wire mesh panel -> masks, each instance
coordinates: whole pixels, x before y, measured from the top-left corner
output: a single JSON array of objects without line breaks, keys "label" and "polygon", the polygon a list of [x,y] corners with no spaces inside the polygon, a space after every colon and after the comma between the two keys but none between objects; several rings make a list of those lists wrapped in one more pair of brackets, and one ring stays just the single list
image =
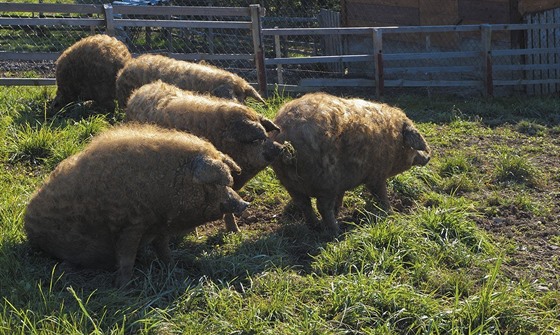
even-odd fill
[{"label": "wire mesh panel", "polygon": [[[82,38],[89,35],[104,32],[103,15],[102,7],[76,5],[71,8],[54,5],[43,6],[44,11],[36,11],[39,7],[25,6],[15,4],[3,4],[0,8],[0,69],[1,77],[6,78],[18,77],[27,78],[54,78],[54,62],[63,50]],[[71,14],[63,11],[72,10]]]}]

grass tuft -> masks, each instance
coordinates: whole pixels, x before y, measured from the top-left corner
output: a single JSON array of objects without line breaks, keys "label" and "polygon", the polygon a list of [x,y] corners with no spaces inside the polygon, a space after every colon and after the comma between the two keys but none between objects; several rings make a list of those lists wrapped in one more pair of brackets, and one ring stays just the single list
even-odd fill
[{"label": "grass tuft", "polygon": [[533,165],[527,157],[514,154],[509,152],[505,152],[500,155],[494,171],[494,180],[499,182],[524,184],[530,187],[535,187],[541,184],[542,173]]}]

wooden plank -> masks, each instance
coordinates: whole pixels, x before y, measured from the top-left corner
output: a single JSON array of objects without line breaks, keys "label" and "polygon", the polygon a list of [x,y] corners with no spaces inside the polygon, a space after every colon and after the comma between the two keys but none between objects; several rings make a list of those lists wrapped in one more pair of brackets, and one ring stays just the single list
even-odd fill
[{"label": "wooden plank", "polygon": [[224,17],[250,17],[250,12],[249,7],[218,7],[196,6],[137,6],[115,5],[113,6],[115,14],[136,15],[165,16],[165,15],[188,16]]},{"label": "wooden plank", "polygon": [[406,53],[388,54],[384,54],[384,61],[405,60],[409,60],[432,59],[446,59],[465,58],[480,57],[480,51],[463,51],[461,52],[437,52],[415,53]]},{"label": "wooden plank", "polygon": [[[337,34],[344,35],[371,35],[373,27],[352,27],[330,28],[271,28],[263,29],[263,35],[268,36],[278,35],[283,36],[296,35],[304,35],[308,36]],[[434,33],[439,32],[443,33],[450,32],[476,32],[481,30],[480,25],[446,25],[444,26],[427,26],[379,27],[383,32],[383,34],[418,33]],[[555,28],[559,26],[557,22],[552,24],[502,24],[492,25],[493,31],[506,30],[531,30],[543,28]]]},{"label": "wooden plank", "polygon": [[[275,54],[276,58],[282,58],[282,49],[281,45],[280,36],[276,35],[275,37],[274,35],[275,45]],[[277,82],[278,84],[282,84],[284,83],[283,76],[283,67],[280,63],[277,66]]]},{"label": "wooden plank", "polygon": [[495,80],[494,83],[495,86],[504,86],[525,85],[534,85],[539,84],[544,85],[555,84],[559,84],[560,82],[560,78],[555,78],[557,79],[545,79],[527,80],[523,79],[515,80]]},{"label": "wooden plank", "polygon": [[104,11],[104,13],[106,32],[109,36],[115,36],[115,26],[114,21],[113,8],[111,4],[105,4],[103,5]]},{"label": "wooden plank", "polygon": [[0,78],[0,86],[39,86],[56,85],[56,80],[53,78]]},{"label": "wooden plank", "polygon": [[[554,33],[554,44],[555,48],[560,49],[560,24],[559,26],[553,29]],[[553,10],[554,16],[554,21],[558,23],[560,23],[560,7],[558,8]],[[556,53],[558,54],[555,54],[555,59],[554,63],[560,63],[560,54]],[[560,77],[560,66],[556,68],[556,73],[555,77],[558,78]],[[560,94],[560,83],[556,85],[556,92]]]},{"label": "wooden plank", "polygon": [[[554,48],[554,38],[553,31],[545,28],[546,37],[545,35],[546,40],[546,44],[548,48]],[[546,11],[542,14],[544,14],[544,22],[553,22],[553,15],[552,11]],[[546,69],[547,77],[552,79],[556,78],[556,71],[552,69]],[[546,58],[546,63],[549,64],[554,63],[554,53],[547,53]],[[555,84],[549,84],[547,89],[551,93],[555,92]],[[560,48],[558,50],[560,53]]]},{"label": "wooden plank", "polygon": [[344,62],[369,62],[373,61],[374,57],[373,55],[337,55],[333,56],[311,56],[307,57],[287,58],[265,58],[265,65],[287,65],[308,64],[321,63]]},{"label": "wooden plank", "polygon": [[482,88],[482,83],[478,80],[459,80],[455,81],[443,80],[436,80],[424,81],[410,80],[401,79],[397,80],[385,80],[385,86],[388,87],[471,87]]},{"label": "wooden plank", "polygon": [[299,85],[303,86],[322,87],[374,87],[375,85],[375,81],[370,79],[362,79],[356,78],[350,79],[346,79],[314,78],[306,78],[300,80]]},{"label": "wooden plank", "polygon": [[89,14],[103,14],[103,6],[101,5],[85,4],[81,5],[73,4],[44,4],[22,3],[0,3],[0,12],[31,12],[54,13],[66,13]]},{"label": "wooden plank", "polygon": [[493,80],[492,57],[491,53],[492,29],[490,24],[486,24],[482,26],[481,33],[482,59],[482,74],[483,82],[485,90],[483,92],[485,96],[493,96]]},{"label": "wooden plank", "polygon": [[354,28],[342,27],[340,28],[267,28],[262,30],[263,36],[294,36],[303,35],[307,36],[330,35],[370,35],[373,28],[368,27],[358,28]]},{"label": "wooden plank", "polygon": [[[531,55],[554,54],[560,54],[560,48],[555,47],[547,48],[537,48],[530,49],[514,49],[494,50],[491,52],[493,56],[508,56],[527,55]],[[537,43],[534,41],[533,39],[533,43]],[[534,62],[537,63],[539,62]]]},{"label": "wooden plank", "polygon": [[[547,31],[546,29],[542,29],[541,28],[539,37],[540,39],[540,44],[541,48],[547,48],[548,46]],[[542,23],[546,22],[546,14],[544,13],[538,13],[539,21]],[[546,64],[548,60],[548,56],[546,55],[541,54],[540,57],[540,63],[542,64]],[[541,78],[546,80],[550,78],[549,77],[548,71],[542,69],[541,74]],[[547,94],[549,93],[549,89],[548,85],[544,84],[542,86],[542,93]]]},{"label": "wooden plank", "polygon": [[553,9],[560,8],[560,0],[519,0],[518,7],[520,14],[524,15],[528,13],[537,12]]},{"label": "wooden plank", "polygon": [[176,28],[213,28],[236,29],[251,29],[251,22],[239,21],[209,21],[187,20],[157,20],[135,19],[115,19],[114,22],[115,26],[128,27],[153,27]]},{"label": "wooden plank", "polygon": [[556,63],[542,64],[525,64],[503,65],[494,65],[493,67],[494,71],[520,71],[543,70],[554,70],[560,68],[560,62]]},{"label": "wooden plank", "polygon": [[[238,60],[254,60],[254,55],[250,54],[217,54],[195,53],[160,53],[170,57],[181,60],[190,60],[194,61],[207,60],[227,60],[231,61]],[[134,54],[135,58],[136,57],[141,54]]]},{"label": "wooden plank", "polygon": [[57,60],[61,53],[62,52],[52,52],[54,53],[48,52],[0,52],[0,60],[11,60],[34,61],[41,61],[50,60],[52,61]]},{"label": "wooden plank", "polygon": [[373,35],[374,57],[375,80],[376,96],[381,97],[384,92],[384,73],[383,50],[383,41],[382,30],[378,29],[374,29]]},{"label": "wooden plank", "polygon": [[105,26],[105,19],[92,19],[70,18],[32,18],[28,19],[24,18],[0,18],[0,26]]},{"label": "wooden plank", "polygon": [[255,67],[257,72],[257,77],[259,86],[258,89],[260,94],[265,98],[268,96],[267,85],[266,69],[265,64],[265,58],[263,37],[261,32],[262,30],[261,15],[259,11],[260,6],[255,4],[250,5],[251,15],[251,21],[252,23],[251,32],[253,40],[254,56]]},{"label": "wooden plank", "polygon": [[[531,30],[527,30],[525,34],[526,36],[526,43],[525,47],[526,49],[530,49],[532,47],[533,41]],[[533,65],[533,57],[532,55],[528,55],[523,58],[523,59],[525,63],[529,65]],[[533,91],[535,90],[533,86],[528,84],[525,88],[526,93],[532,95],[536,92]],[[534,76],[534,72],[533,71],[529,71],[525,73],[525,79],[533,80]],[[532,19],[530,15],[526,15],[526,23],[528,24],[532,24]]]},{"label": "wooden plank", "polygon": [[[529,47],[534,50],[535,49],[540,48],[540,29],[532,29],[530,32],[532,36],[532,45]],[[532,59],[532,64],[540,64],[540,54],[533,54]],[[541,71],[533,71],[533,80],[541,80]],[[542,89],[541,85],[535,85],[534,88],[536,94],[542,94]],[[540,22],[537,14],[532,16],[532,22],[537,24]]]},{"label": "wooden plank", "polygon": [[473,73],[480,70],[480,66],[439,66],[435,67],[384,67],[384,74],[403,74],[401,75],[410,74],[422,74],[427,73],[431,74],[444,73]]}]

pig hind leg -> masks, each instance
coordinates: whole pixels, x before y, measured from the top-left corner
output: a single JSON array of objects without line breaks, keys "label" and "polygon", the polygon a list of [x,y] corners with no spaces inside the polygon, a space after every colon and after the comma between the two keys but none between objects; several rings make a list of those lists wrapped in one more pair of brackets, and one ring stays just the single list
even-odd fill
[{"label": "pig hind leg", "polygon": [[388,196],[386,183],[387,182],[383,181],[382,182],[372,183],[367,184],[366,186],[372,195],[377,198],[377,202],[378,201],[381,208],[383,210],[387,212],[391,212],[391,207]]}]

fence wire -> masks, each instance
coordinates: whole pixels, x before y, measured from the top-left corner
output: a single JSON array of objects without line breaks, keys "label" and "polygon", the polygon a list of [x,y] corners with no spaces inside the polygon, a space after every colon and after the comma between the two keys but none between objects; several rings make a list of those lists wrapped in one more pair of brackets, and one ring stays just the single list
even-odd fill
[{"label": "fence wire", "polygon": [[[425,7],[422,16],[406,8],[393,12],[380,12],[365,2],[330,0],[291,1],[281,0],[120,0],[113,3],[134,6],[189,6],[244,7],[257,3],[266,10],[262,21],[263,28],[326,28],[348,26],[435,25],[440,24],[455,25],[470,24],[452,15],[456,8],[448,8],[441,14],[439,6]],[[420,54],[418,59],[410,60],[387,57],[384,61],[386,87],[399,87],[399,83],[421,81],[440,82],[443,89],[449,89],[446,83],[457,85],[458,90],[463,90],[461,82],[482,81],[480,69],[485,66],[481,57],[431,57],[437,53],[468,52],[479,53],[483,50],[485,41],[480,31],[383,34],[383,55]],[[254,53],[251,31],[242,29],[212,28],[120,27],[115,33],[135,54],[154,53],[217,55],[249,55]],[[374,48],[372,35],[344,35],[340,36],[310,35],[277,36],[266,34],[263,41],[265,58],[298,58],[317,56],[372,54]],[[0,25],[0,52],[61,52],[83,37],[98,33],[105,33],[103,25],[68,26],[64,25],[32,26],[16,24]],[[373,61],[353,62],[335,61],[337,62],[273,66],[267,65],[267,83],[305,86],[306,80],[316,78],[334,79],[375,78],[375,65]],[[558,79],[560,71],[538,68],[560,63],[560,54],[521,55],[494,55],[491,62],[495,69],[494,80]],[[560,29],[556,27],[529,31],[492,31],[491,50],[559,47]],[[0,77],[54,78],[55,56],[41,59],[13,60],[0,59]],[[239,74],[252,82],[256,81],[255,64],[251,58],[241,59],[210,59],[206,61]],[[53,19],[71,16],[77,18],[103,20],[103,14],[1,13],[2,18],[16,18],[32,17]],[[527,16],[524,20],[528,23],[560,23],[560,9],[551,12]],[[162,15],[151,19],[180,20],[248,20],[240,17],[222,18],[224,17]],[[557,92],[560,88],[558,83],[531,85],[528,93]],[[534,64],[534,70],[515,70],[514,65]],[[143,16],[127,15],[127,19],[148,19]],[[89,3],[102,4],[95,1],[77,0],[79,4]],[[525,90],[524,86],[513,86],[513,90]],[[59,0],[41,0],[46,2]]]}]

